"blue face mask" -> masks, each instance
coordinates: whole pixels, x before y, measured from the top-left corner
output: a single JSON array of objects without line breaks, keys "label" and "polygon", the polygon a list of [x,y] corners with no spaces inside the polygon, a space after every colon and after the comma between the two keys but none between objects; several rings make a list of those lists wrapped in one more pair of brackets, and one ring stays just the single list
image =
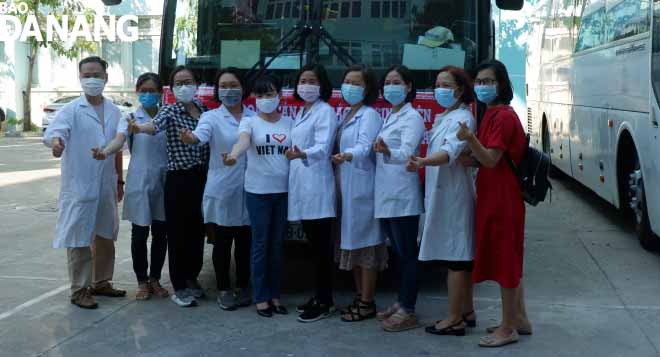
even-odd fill
[{"label": "blue face mask", "polygon": [[483,103],[488,104],[492,103],[497,97],[497,85],[476,85],[474,89],[478,100]]},{"label": "blue face mask", "polygon": [[455,91],[454,89],[446,88],[435,88],[434,95],[435,99],[439,105],[446,109],[453,107],[457,103],[458,99],[454,97]]},{"label": "blue face mask", "polygon": [[158,93],[141,93],[138,95],[138,99],[144,108],[152,108],[157,107],[162,96]]},{"label": "blue face mask", "polygon": [[383,91],[383,97],[393,106],[397,106],[402,103],[403,103],[407,95],[405,90],[405,86],[401,85],[385,85]]},{"label": "blue face mask", "polygon": [[363,101],[364,97],[364,88],[360,86],[353,85],[344,83],[346,84],[342,84],[341,91],[342,95],[344,99],[348,104],[352,106],[357,104]]}]

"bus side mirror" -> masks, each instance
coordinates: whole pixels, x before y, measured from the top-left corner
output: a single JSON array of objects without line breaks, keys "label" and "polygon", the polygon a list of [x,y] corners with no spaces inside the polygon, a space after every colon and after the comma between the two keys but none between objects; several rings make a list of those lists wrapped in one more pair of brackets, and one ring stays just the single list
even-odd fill
[{"label": "bus side mirror", "polygon": [[521,10],[524,4],[524,0],[496,0],[496,3],[497,7],[503,10]]},{"label": "bus side mirror", "polygon": [[102,0],[103,4],[106,6],[111,6],[118,5],[123,1],[121,0]]}]

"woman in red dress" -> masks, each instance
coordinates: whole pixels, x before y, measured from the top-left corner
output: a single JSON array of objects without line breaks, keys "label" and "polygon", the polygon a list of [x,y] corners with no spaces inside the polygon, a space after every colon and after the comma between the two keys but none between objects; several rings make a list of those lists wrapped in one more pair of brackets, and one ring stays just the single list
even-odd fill
[{"label": "woman in red dress", "polygon": [[473,281],[477,283],[488,280],[496,281],[501,286],[502,310],[502,320],[499,326],[488,328],[489,335],[482,337],[479,344],[484,347],[497,347],[519,341],[519,334],[531,334],[531,326],[526,314],[522,285],[525,207],[518,180],[510,164],[518,165],[525,154],[527,144],[524,130],[518,117],[509,104],[513,97],[512,87],[505,67],[500,61],[488,61],[478,66],[475,81],[475,92],[479,100],[488,106],[476,136],[464,125],[457,134],[458,138],[467,142],[472,156],[478,163],[480,167],[477,177],[476,226],[476,246],[474,262]]}]

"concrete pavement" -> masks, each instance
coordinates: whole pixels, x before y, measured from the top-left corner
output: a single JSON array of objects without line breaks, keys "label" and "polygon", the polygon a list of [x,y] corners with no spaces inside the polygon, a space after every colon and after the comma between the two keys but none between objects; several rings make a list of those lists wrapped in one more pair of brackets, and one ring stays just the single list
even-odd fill
[{"label": "concrete pavement", "polygon": [[[220,311],[215,304],[214,278],[209,246],[201,279],[210,296],[196,309],[179,309],[168,300],[134,301],[135,285],[131,266],[129,224],[123,221],[117,249],[116,283],[129,291],[129,297],[120,299],[99,298],[100,309],[92,311],[83,311],[69,304],[65,251],[51,248],[56,216],[56,199],[59,187],[59,164],[37,138],[0,138],[0,356],[7,356],[291,356],[401,356],[424,355],[597,356],[657,356],[660,349],[660,255],[643,251],[637,242],[630,225],[621,219],[616,210],[570,179],[556,181],[552,204],[527,209],[525,280],[529,313],[536,335],[523,338],[519,344],[495,350],[480,349],[476,344],[485,327],[498,322],[499,312],[498,286],[490,283],[480,284],[475,291],[479,327],[463,338],[431,336],[420,329],[395,334],[383,332],[375,321],[348,324],[340,321],[337,317],[310,324],[297,323],[294,314],[266,319],[257,317],[252,307],[232,312]],[[443,317],[447,307],[444,271],[432,265],[425,265],[424,281],[418,304],[418,312],[424,326]],[[288,245],[283,301],[292,311],[311,291],[307,272],[311,269],[300,246]],[[391,274],[384,274],[377,299],[380,306],[391,303],[395,296]],[[339,276],[338,302],[342,305],[351,301],[350,278],[343,274]]]}]

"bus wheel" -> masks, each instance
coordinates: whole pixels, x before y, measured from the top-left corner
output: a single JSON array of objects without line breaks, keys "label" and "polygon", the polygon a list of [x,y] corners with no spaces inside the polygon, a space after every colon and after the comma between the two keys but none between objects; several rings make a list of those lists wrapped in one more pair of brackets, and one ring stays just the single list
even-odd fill
[{"label": "bus wheel", "polygon": [[643,176],[636,153],[634,157],[635,162],[634,171],[630,174],[629,187],[629,205],[632,210],[635,221],[636,230],[641,246],[646,250],[652,251],[658,249],[660,243],[658,238],[651,229],[646,201]]}]

